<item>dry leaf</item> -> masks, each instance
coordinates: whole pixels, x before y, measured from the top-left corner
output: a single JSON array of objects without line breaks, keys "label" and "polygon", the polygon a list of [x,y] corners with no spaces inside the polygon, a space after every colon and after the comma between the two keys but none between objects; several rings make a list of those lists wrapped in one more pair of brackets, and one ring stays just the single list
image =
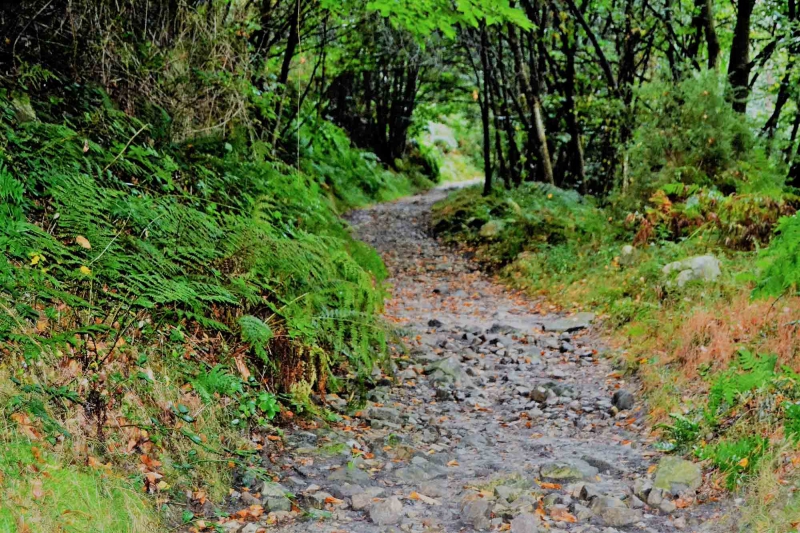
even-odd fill
[{"label": "dry leaf", "polygon": [[91,245],[89,241],[84,236],[80,235],[78,235],[75,239],[75,243],[82,247],[86,249],[91,249]]},{"label": "dry leaf", "polygon": [[565,509],[557,507],[554,507],[551,511],[551,517],[556,521],[571,523],[577,523],[577,518]]},{"label": "dry leaf", "polygon": [[28,438],[32,440],[40,440],[41,436],[37,430],[33,427],[32,422],[26,413],[16,412],[11,415],[11,417],[17,424],[21,433]]},{"label": "dry leaf", "polygon": [[31,485],[32,495],[33,499],[37,500],[41,500],[44,496],[42,481],[38,479],[31,481]]},{"label": "dry leaf", "polygon": [[561,484],[556,483],[544,482],[538,482],[539,486],[542,488],[552,490],[558,490],[562,488]]}]

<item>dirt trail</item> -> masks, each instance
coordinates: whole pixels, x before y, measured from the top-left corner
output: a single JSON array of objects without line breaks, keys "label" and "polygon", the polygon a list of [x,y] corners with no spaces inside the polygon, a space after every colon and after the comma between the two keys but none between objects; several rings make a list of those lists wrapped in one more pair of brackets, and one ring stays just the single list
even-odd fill
[{"label": "dirt trail", "polygon": [[[303,521],[279,510],[266,521],[246,525],[240,531],[255,533],[261,529],[291,532],[428,532],[489,531],[536,532],[717,531],[727,519],[717,507],[699,503],[695,488],[699,473],[683,462],[661,470],[669,489],[651,489],[660,455],[649,446],[643,408],[634,386],[615,373],[584,317],[569,318],[541,315],[541,305],[507,289],[428,235],[427,216],[433,203],[447,193],[437,191],[352,213],[351,221],[359,237],[380,250],[391,273],[392,297],[386,305],[386,317],[406,331],[411,354],[394,359],[396,382],[371,390],[369,407],[341,424],[287,432],[286,448],[275,454],[284,473],[279,484],[254,487],[268,511],[283,508],[282,490],[293,492],[298,506],[314,518]],[[329,405],[344,410],[344,401],[330,395]]]}]

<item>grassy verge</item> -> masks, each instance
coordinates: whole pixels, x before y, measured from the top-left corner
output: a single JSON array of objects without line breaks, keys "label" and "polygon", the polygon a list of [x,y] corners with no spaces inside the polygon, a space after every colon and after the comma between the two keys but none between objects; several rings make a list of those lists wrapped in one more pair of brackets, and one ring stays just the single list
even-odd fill
[{"label": "grassy verge", "polygon": [[[498,191],[484,199],[476,188],[455,192],[434,208],[434,228],[445,239],[467,247],[490,268],[497,269],[508,283],[545,298],[566,310],[592,310],[600,313],[609,342],[618,350],[621,365],[642,380],[652,419],[662,450],[692,456],[716,472],[712,489],[741,491],[748,495],[750,510],[745,518],[749,531],[790,531],[800,517],[794,489],[800,457],[796,452],[800,415],[800,375],[795,373],[800,346],[797,319],[800,314],[800,298],[793,296],[753,298],[754,289],[763,286],[766,265],[759,259],[763,254],[730,246],[732,234],[743,235],[742,229],[702,223],[674,240],[667,230],[687,199],[671,193],[674,211],[659,210],[667,224],[653,226],[654,238],[640,241],[642,221],[616,219],[612,211],[600,209],[578,195],[533,183],[513,191]],[[721,273],[714,281],[692,280],[680,287],[674,273],[664,274],[664,265],[691,257],[713,255],[719,262]]]}]

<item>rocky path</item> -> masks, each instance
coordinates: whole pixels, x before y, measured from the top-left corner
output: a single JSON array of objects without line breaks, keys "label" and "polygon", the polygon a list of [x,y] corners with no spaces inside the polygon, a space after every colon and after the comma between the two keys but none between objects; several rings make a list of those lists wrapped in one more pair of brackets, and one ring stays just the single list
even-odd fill
[{"label": "rocky path", "polygon": [[[427,212],[446,193],[439,191],[356,212],[351,220],[358,235],[381,252],[391,273],[392,297],[387,304],[386,317],[404,330],[410,353],[394,357],[395,381],[371,390],[369,406],[333,425],[309,424],[287,432],[284,444],[276,443],[272,462],[282,470],[275,483],[240,480],[251,492],[233,493],[239,504],[263,505],[265,516],[253,523],[227,522],[229,531],[340,532],[415,532],[440,533],[481,531],[607,533],[622,532],[715,531],[725,520],[721,512],[697,493],[702,474],[695,464],[662,457],[649,446],[643,408],[631,383],[615,372],[588,324],[588,316],[564,317],[543,315],[542,305],[509,291],[427,235]],[[345,412],[345,400],[331,395],[328,404]],[[294,504],[284,496],[288,491],[296,497]]]}]

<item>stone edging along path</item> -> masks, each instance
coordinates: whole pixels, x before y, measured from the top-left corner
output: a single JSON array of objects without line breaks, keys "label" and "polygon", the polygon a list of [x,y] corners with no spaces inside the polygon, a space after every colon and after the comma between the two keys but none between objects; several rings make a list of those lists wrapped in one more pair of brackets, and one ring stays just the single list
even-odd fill
[{"label": "stone edging along path", "polygon": [[[590,316],[566,317],[542,315],[540,305],[495,282],[462,257],[427,235],[427,218],[431,205],[446,194],[441,190],[358,211],[350,216],[356,235],[380,251],[389,269],[393,295],[386,305],[386,317],[406,331],[411,354],[394,358],[396,383],[371,390],[369,406],[355,416],[328,427],[287,429],[285,443],[275,443],[271,461],[283,473],[275,484],[243,479],[230,504],[263,506],[264,516],[253,522],[227,521],[221,526],[228,531],[343,532],[413,532],[440,533],[482,531],[608,533],[620,532],[731,531],[730,516],[719,503],[703,502],[701,468],[680,458],[664,457],[650,447],[644,409],[633,385],[613,370],[589,324]],[[329,407],[344,409],[344,399],[329,395]],[[296,497],[293,503],[284,496],[288,492]]]}]

